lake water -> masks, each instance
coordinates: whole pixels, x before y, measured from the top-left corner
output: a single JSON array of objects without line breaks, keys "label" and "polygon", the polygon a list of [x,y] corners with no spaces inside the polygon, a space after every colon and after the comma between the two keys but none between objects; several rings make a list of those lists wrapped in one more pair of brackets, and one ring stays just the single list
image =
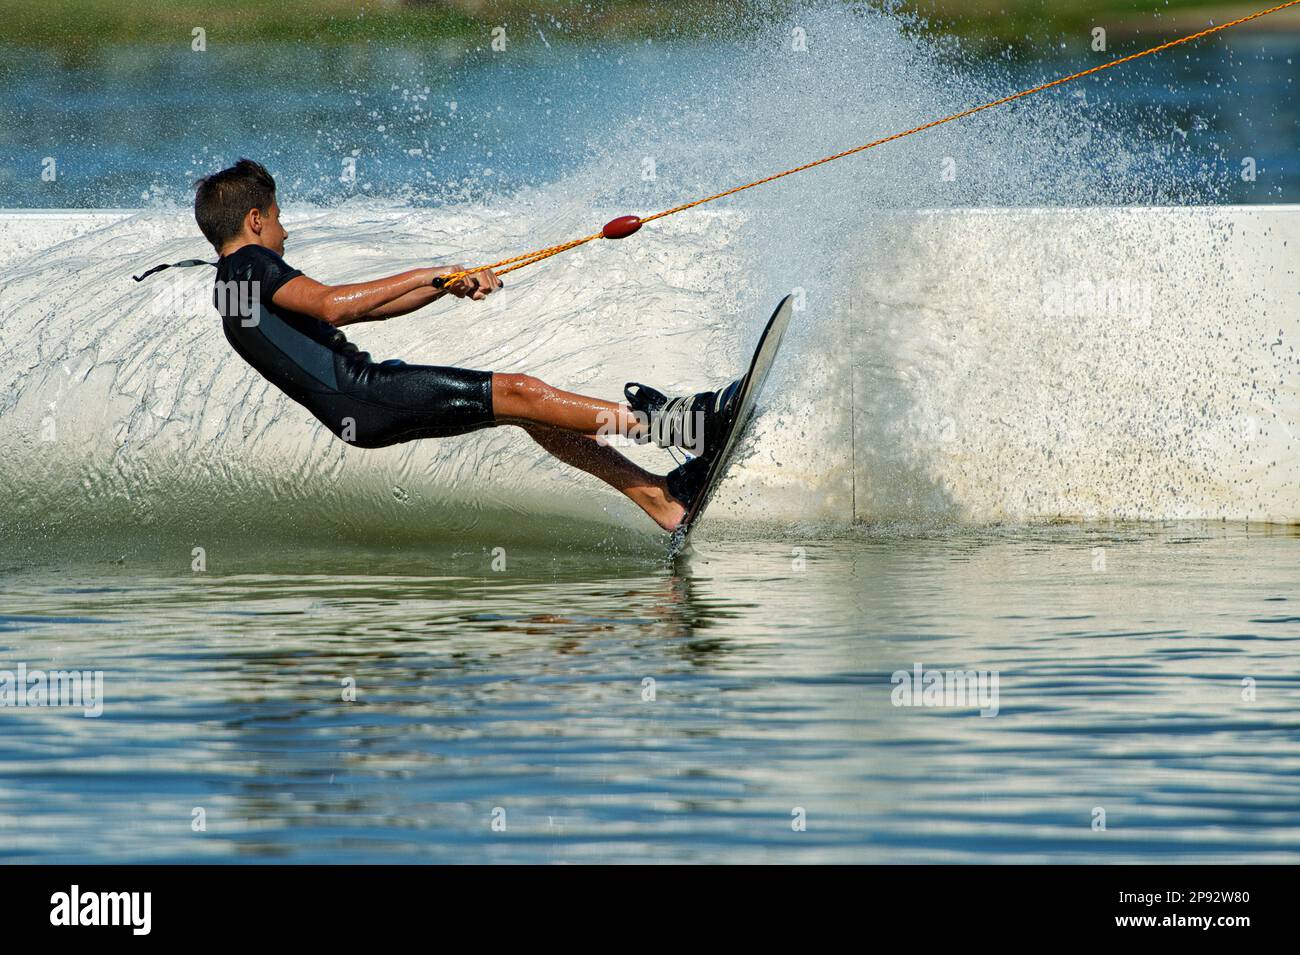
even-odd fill
[{"label": "lake water", "polygon": [[[173,46],[113,47],[75,57],[10,48],[0,56],[0,87],[7,107],[0,126],[0,207],[96,207],[188,203],[192,179],[246,154],[268,163],[290,201],[336,202],[358,194],[424,204],[512,192],[553,182],[589,162],[603,162],[603,178],[642,177],[645,154],[658,155],[660,189],[686,199],[815,158],[1142,48],[1168,37],[1116,38],[1111,53],[1093,53],[1087,36],[997,65],[938,53],[899,34],[895,23],[878,15],[859,18],[823,7],[802,20],[811,37],[807,54],[791,54],[784,22],[751,39],[577,44],[524,35],[502,55],[468,45],[376,47],[236,46],[214,38],[206,53],[190,52],[186,35]],[[1122,165],[1109,161],[1111,175],[1079,197],[1057,182],[1032,202],[1143,202],[1130,177],[1157,182],[1182,201],[1300,202],[1300,114],[1295,79],[1300,35],[1241,32],[1126,66],[1043,97],[1071,110],[1076,127],[1067,147],[1052,154],[1058,164],[1067,152],[1098,152],[1102,140],[1133,137]],[[930,184],[913,197],[892,186],[881,201],[935,205],[1015,202],[1017,197],[995,182],[957,192]],[[777,137],[770,152],[755,152],[758,126],[778,116],[798,130],[806,111],[824,132]],[[694,130],[699,172],[689,177],[669,145],[684,123]],[[942,134],[927,134],[925,167],[948,154]],[[883,151],[857,162],[860,176],[873,177]],[[1043,165],[1025,152],[1016,179]],[[983,117],[970,125],[994,131],[1006,120]],[[42,179],[44,163],[57,160],[57,179]],[[1241,176],[1246,158],[1255,161],[1251,180]],[[887,150],[915,163],[895,144]]]},{"label": "lake water", "polygon": [[[189,552],[86,565],[67,553],[4,561],[0,654],[3,665],[104,671],[103,712],[0,708],[0,858],[7,861],[467,862],[471,861],[1290,862],[1300,861],[1300,594],[1293,532],[1217,524],[868,532],[839,540],[702,541],[693,559],[675,565],[560,547],[511,552],[499,573],[485,548],[385,550],[246,548],[223,573],[192,573]],[[997,674],[996,716],[974,706],[894,706],[892,674],[917,667]],[[344,702],[344,680],[355,680],[355,702]],[[206,831],[193,831],[196,808],[204,809]]]}]

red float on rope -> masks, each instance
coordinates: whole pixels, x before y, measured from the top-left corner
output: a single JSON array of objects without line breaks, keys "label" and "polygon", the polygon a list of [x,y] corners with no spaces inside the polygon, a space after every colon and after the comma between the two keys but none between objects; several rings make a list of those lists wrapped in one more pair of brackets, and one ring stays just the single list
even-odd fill
[{"label": "red float on rope", "polygon": [[615,218],[606,224],[602,230],[602,236],[607,239],[619,239],[624,238],[638,231],[642,224],[641,218],[634,215],[626,215]]}]

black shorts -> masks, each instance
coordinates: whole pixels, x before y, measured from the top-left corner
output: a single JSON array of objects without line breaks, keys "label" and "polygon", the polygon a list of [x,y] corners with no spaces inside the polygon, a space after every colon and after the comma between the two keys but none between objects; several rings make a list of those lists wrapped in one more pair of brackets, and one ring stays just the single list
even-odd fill
[{"label": "black shorts", "polygon": [[409,365],[397,360],[377,362],[340,359],[335,362],[338,390],[311,392],[302,403],[339,438],[360,448],[377,448],[419,439],[455,436],[493,425],[492,373],[452,367]]}]

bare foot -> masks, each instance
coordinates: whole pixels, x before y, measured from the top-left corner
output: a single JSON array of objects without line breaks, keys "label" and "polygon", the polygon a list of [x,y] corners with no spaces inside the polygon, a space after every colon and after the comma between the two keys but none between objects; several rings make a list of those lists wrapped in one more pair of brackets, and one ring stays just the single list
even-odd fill
[{"label": "bare foot", "polygon": [[685,518],[686,507],[668,493],[666,482],[661,476],[658,484],[647,491],[644,500],[638,502],[650,517],[665,531],[670,533],[676,530]]}]

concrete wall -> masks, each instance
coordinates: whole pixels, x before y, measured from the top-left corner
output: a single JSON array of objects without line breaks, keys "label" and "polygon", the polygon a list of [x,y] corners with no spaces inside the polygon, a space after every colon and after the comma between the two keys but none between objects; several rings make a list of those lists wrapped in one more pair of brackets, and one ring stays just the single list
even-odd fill
[{"label": "concrete wall", "polygon": [[[715,502],[714,523],[842,525],[881,522],[1220,518],[1288,523],[1300,521],[1300,255],[1300,206],[1161,209],[971,210],[880,214],[806,290],[807,304],[749,452]],[[266,495],[284,490],[277,467],[293,473],[299,496],[311,496],[310,474],[328,474],[337,493],[374,494],[385,515],[421,479],[430,487],[471,486],[472,499],[430,491],[452,513],[553,509],[553,516],[637,526],[607,497],[539,501],[564,470],[512,470],[503,436],[477,437],[417,456],[408,448],[352,460],[295,407],[252,414],[253,403],[279,399],[249,392],[247,370],[231,360],[220,336],[166,326],[167,344],[151,352],[160,317],[145,314],[146,291],[124,277],[149,265],[207,253],[185,212],[39,210],[0,212],[0,336],[12,365],[0,436],[7,448],[6,479],[21,483],[39,467],[65,467],[25,437],[58,405],[65,427],[78,436],[71,460],[110,449],[114,458],[91,469],[125,499],[177,464],[165,455],[195,458],[230,438],[204,478],[216,483],[257,462]],[[540,370],[566,385],[603,394],[644,373],[645,351],[592,357],[575,344],[621,318],[618,301],[578,315],[569,288],[546,281],[493,305],[499,318],[459,330],[454,358],[504,370]],[[654,272],[658,258],[680,257],[663,268],[672,277],[725,233],[726,213],[694,235],[648,232],[631,253],[648,257],[623,280],[638,306],[662,315],[655,334],[678,351],[657,360],[690,382],[730,366],[739,345],[712,329],[694,333],[701,311]],[[299,215],[303,267],[377,275],[391,250],[367,247],[415,214],[377,210],[356,227],[352,210]],[[366,333],[415,361],[427,354],[395,328]],[[207,269],[182,278],[204,315]],[[31,512],[42,513],[57,500],[32,491]],[[448,242],[481,223],[447,225]],[[61,478],[69,489],[84,481],[77,465]],[[424,251],[433,239],[419,235],[410,244]]]}]

